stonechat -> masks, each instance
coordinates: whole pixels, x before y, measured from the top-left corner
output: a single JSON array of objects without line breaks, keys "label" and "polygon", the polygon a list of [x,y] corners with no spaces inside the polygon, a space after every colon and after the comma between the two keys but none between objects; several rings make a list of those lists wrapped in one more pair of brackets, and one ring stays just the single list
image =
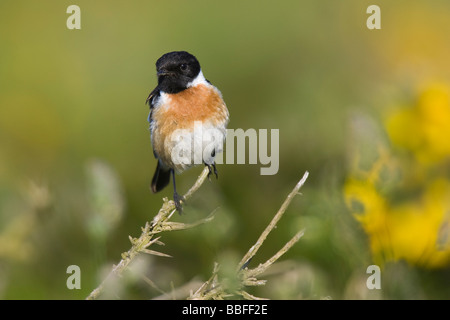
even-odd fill
[{"label": "stonechat", "polygon": [[199,63],[195,56],[185,51],[177,51],[164,54],[156,62],[158,85],[149,95],[146,101],[150,107],[149,118],[151,138],[154,155],[158,162],[151,184],[151,189],[154,194],[169,184],[171,174],[173,179],[174,199],[176,208],[181,214],[182,210],[181,203],[184,199],[176,192],[175,173],[180,173],[193,166],[202,163],[209,168],[209,176],[213,169],[217,179],[217,170],[215,164],[215,158],[216,154],[223,151],[223,145],[226,134],[226,129],[229,119],[229,113],[220,91],[205,78]]}]

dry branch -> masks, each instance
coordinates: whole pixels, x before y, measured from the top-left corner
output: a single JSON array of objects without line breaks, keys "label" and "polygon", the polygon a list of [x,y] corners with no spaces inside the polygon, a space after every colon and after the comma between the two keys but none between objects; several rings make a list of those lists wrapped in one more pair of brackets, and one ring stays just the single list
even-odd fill
[{"label": "dry branch", "polygon": [[259,249],[263,244],[270,232],[274,229],[293,199],[305,182],[309,173],[306,172],[285,200],[280,208],[266,228],[255,243],[244,256],[238,265],[236,271],[241,287],[237,290],[230,290],[224,283],[228,282],[218,279],[219,264],[215,263],[212,276],[195,291],[191,293],[189,299],[199,300],[216,299],[223,299],[230,296],[238,295],[246,299],[254,300],[263,299],[252,295],[245,291],[244,288],[250,286],[260,286],[266,284],[266,280],[257,279],[257,276],[264,272],[296,243],[304,235],[304,230],[298,231],[293,238],[286,243],[280,250],[265,262],[252,269],[248,269],[247,266],[250,261],[256,254]]},{"label": "dry branch", "polygon": [[[86,299],[89,300],[97,299],[103,291],[105,284],[113,277],[121,276],[124,271],[139,253],[144,253],[167,257],[170,256],[153,250],[146,249],[155,242],[161,244],[158,239],[153,237],[159,233],[165,231],[181,230],[194,227],[198,225],[211,221],[213,218],[214,212],[206,218],[191,224],[187,224],[168,221],[176,210],[174,202],[164,197],[164,202],[158,213],[153,219],[151,223],[147,222],[143,228],[140,237],[138,238],[129,237],[132,247],[126,252],[122,253],[120,262],[114,266],[108,275],[98,287],[92,291]],[[185,200],[189,199],[200,187],[207,178],[209,171],[206,166],[195,183],[184,196]]]}]

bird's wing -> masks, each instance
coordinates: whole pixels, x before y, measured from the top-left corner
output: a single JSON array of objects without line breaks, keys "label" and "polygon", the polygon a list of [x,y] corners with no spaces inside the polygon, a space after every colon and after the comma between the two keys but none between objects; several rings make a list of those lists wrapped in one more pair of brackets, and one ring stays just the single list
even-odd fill
[{"label": "bird's wing", "polygon": [[150,108],[153,108],[154,100],[158,95],[159,97],[160,90],[158,86],[149,94],[149,95],[146,100],[146,104],[149,104]]},{"label": "bird's wing", "polygon": [[[150,128],[152,128],[152,121],[153,123],[152,114],[153,111],[155,100],[156,102],[155,98],[156,98],[160,95],[160,91],[159,87],[156,87],[149,95],[147,99],[146,100],[146,105],[148,102],[150,109],[150,111],[148,117],[148,121],[150,125]],[[153,151],[155,158],[159,158],[158,157],[154,149],[153,150]]]}]

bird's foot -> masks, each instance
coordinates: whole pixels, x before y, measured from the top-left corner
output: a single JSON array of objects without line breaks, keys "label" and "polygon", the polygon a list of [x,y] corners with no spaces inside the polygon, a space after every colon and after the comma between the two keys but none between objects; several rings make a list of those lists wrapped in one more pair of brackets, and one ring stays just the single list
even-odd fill
[{"label": "bird's foot", "polygon": [[183,209],[181,203],[181,202],[185,202],[185,198],[177,193],[176,191],[173,196],[176,209],[180,215],[183,213]]},{"label": "bird's foot", "polygon": [[210,181],[210,176],[213,171],[216,177],[217,180],[218,178],[218,172],[216,168],[215,163],[211,164],[213,165],[205,164],[208,168],[209,171],[207,176]]}]

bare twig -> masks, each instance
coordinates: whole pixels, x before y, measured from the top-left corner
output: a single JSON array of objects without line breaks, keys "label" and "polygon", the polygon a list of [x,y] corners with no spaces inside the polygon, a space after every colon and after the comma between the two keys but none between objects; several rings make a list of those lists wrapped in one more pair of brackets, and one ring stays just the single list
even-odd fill
[{"label": "bare twig", "polygon": [[205,218],[189,224],[185,223],[177,222],[171,222],[167,221],[162,224],[162,230],[160,231],[171,231],[189,229],[197,226],[211,221],[214,217],[216,210],[214,210],[210,215]]},{"label": "bare twig", "polygon": [[266,228],[258,239],[256,243],[253,245],[242,259],[238,266],[239,271],[248,261],[254,257],[261,246],[267,237],[270,232],[274,229],[288,207],[292,200],[298,192],[305,182],[309,174],[306,170],[306,172],[291,192],[287,197],[282,205],[270,223]]},{"label": "bare twig", "polygon": [[246,272],[246,276],[250,278],[250,277],[254,277],[259,275],[265,271],[270,266],[275,262],[294,245],[304,234],[304,230],[301,230],[288,242],[273,256],[264,263],[261,264],[257,267],[253,269],[247,269]]}]

